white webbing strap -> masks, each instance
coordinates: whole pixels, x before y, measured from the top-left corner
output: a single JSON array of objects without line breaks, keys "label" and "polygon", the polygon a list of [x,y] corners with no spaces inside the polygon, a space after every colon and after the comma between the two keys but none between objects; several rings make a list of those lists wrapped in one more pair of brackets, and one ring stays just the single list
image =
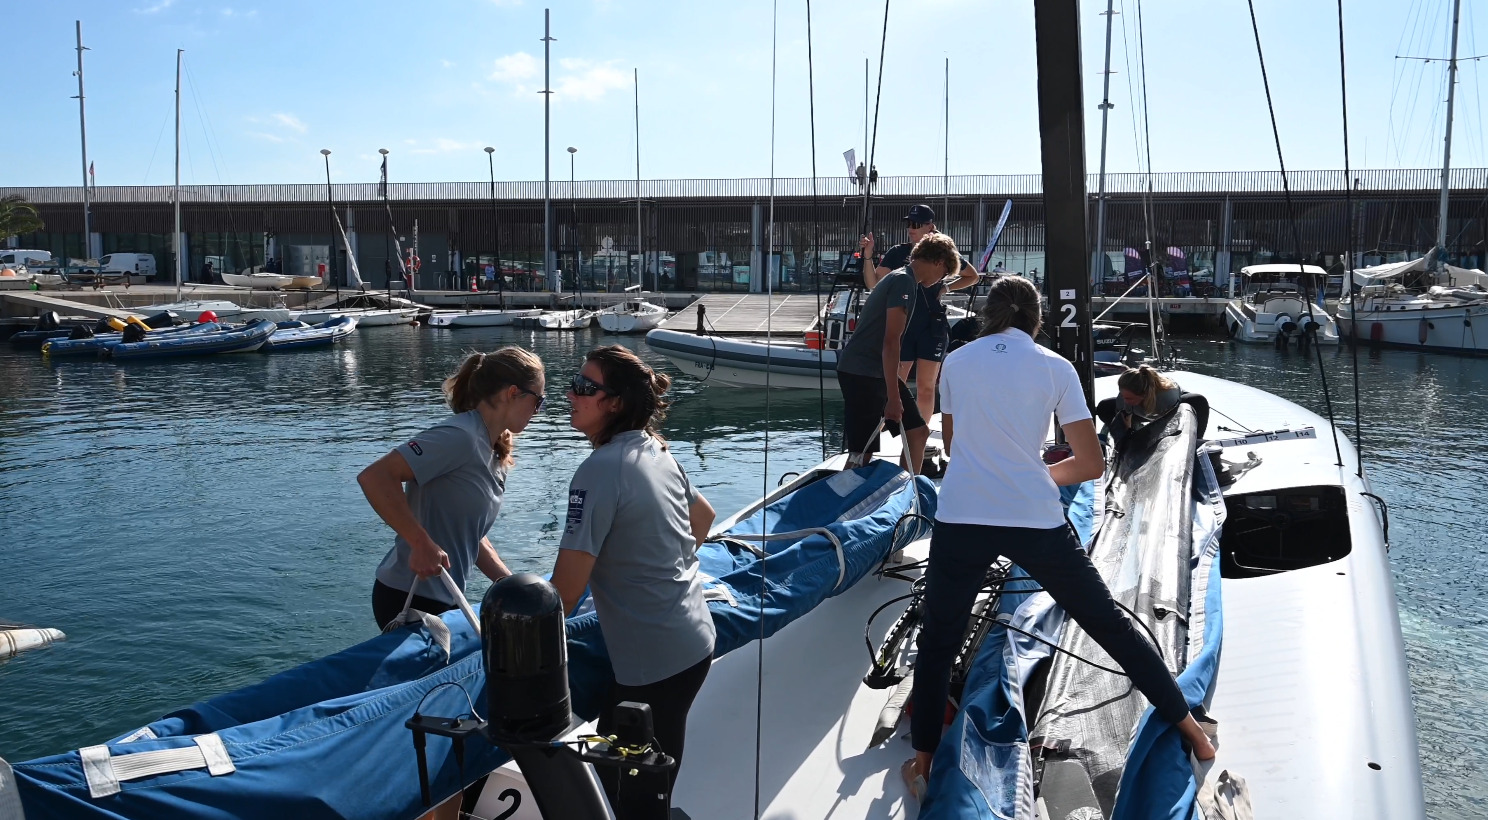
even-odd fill
[{"label": "white webbing strap", "polygon": [[[813,534],[823,535],[834,547],[839,563],[838,578],[832,590],[836,592],[845,578],[845,553],[839,537],[825,527],[814,527],[789,532],[768,534],[746,534],[730,533],[723,538],[709,540],[746,542],[754,540],[771,541],[797,540]],[[765,557],[765,552],[746,544],[749,550],[761,558]]]},{"label": "white webbing strap", "polygon": [[194,737],[194,746],[114,756],[107,745],[86,747],[79,750],[82,766],[91,797],[100,798],[121,792],[120,783],[158,775],[203,768],[214,777],[235,772],[235,767],[220,737],[214,733]]}]

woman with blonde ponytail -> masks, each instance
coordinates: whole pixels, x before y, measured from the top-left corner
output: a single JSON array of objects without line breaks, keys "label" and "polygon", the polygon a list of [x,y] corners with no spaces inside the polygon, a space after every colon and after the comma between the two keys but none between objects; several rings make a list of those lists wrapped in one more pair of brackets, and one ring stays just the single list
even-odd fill
[{"label": "woman with blonde ponytail", "polygon": [[671,382],[666,375],[655,372],[627,348],[618,345],[594,349],[569,385],[570,421],[596,448],[577,470],[570,484],[566,521],[551,581],[570,612],[589,588],[616,677],[597,721],[600,735],[612,734],[614,707],[624,701],[650,704],[656,745],[679,764],[669,773],[624,774],[610,766],[596,769],[618,820],[667,817],[667,797],[682,761],[687,715],[711,665],[715,635],[714,624],[704,599],[696,550],[711,528],[715,513],[668,450],[657,429],[668,403],[663,397]]},{"label": "woman with blonde ponytail", "polygon": [[373,595],[374,617],[382,628],[401,613],[412,589],[412,607],[436,615],[457,605],[441,582],[427,580],[444,569],[462,590],[474,566],[494,581],[511,574],[486,536],[501,509],[507,475],[513,463],[514,439],[544,405],[545,378],[543,364],[533,353],[518,347],[506,347],[491,353],[472,353],[442,386],[453,415],[420,433],[364,469],[357,479],[371,507],[396,533],[394,544],[377,569]]}]

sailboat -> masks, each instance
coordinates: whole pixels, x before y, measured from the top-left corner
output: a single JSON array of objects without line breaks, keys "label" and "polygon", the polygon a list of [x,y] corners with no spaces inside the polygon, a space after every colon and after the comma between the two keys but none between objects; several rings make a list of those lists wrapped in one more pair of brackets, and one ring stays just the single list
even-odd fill
[{"label": "sailboat", "polygon": [[645,332],[655,328],[667,317],[668,312],[665,307],[646,301],[638,295],[641,287],[639,284],[626,287],[627,298],[624,302],[599,310],[594,314],[602,329],[610,333],[622,333]]},{"label": "sailboat", "polygon": [[1452,18],[1451,56],[1448,62],[1448,92],[1436,244],[1424,258],[1354,270],[1336,314],[1343,335],[1369,344],[1441,352],[1479,354],[1488,353],[1488,273],[1446,265],[1449,183],[1461,0],[1455,0]]}]

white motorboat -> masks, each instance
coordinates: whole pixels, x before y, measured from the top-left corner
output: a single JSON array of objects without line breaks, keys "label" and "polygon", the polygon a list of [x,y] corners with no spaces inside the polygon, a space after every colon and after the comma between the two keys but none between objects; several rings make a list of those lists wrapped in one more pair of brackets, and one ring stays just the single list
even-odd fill
[{"label": "white motorboat", "polygon": [[[150,305],[130,309],[140,314],[147,316],[165,312],[175,313],[183,322],[198,322],[201,314],[211,311],[221,320],[240,314],[245,309],[228,300],[188,300],[169,303]],[[285,317],[274,321],[289,320],[287,313]]]},{"label": "white motorboat", "polygon": [[1312,339],[1321,344],[1336,345],[1339,341],[1338,324],[1321,306],[1307,302],[1307,294],[1320,295],[1327,278],[1327,272],[1318,266],[1289,264],[1266,264],[1246,267],[1239,271],[1245,286],[1242,297],[1230,301],[1226,306],[1224,321],[1230,336],[1238,342],[1286,344],[1292,341],[1301,342],[1310,328],[1313,332]]},{"label": "white motorboat", "polygon": [[648,332],[645,338],[647,346],[666,357],[680,369],[706,383],[730,387],[756,388],[761,387],[815,389],[822,387],[835,391],[837,387],[836,371],[837,351],[810,348],[803,341],[702,335],[658,328]]},{"label": "white motorboat", "polygon": [[434,312],[428,321],[428,325],[432,327],[456,328],[463,327],[495,327],[511,325],[516,319],[540,316],[542,311],[538,309],[482,309],[478,310],[439,310]]},{"label": "white motorboat", "polygon": [[594,315],[601,328],[610,333],[626,333],[645,332],[657,327],[668,315],[667,308],[638,299],[634,299],[597,311]]},{"label": "white motorboat", "polygon": [[591,325],[593,318],[593,313],[586,310],[574,309],[570,310],[543,312],[535,318],[537,328],[545,330],[575,330],[587,328]]},{"label": "white motorboat", "polygon": [[341,311],[342,315],[355,317],[358,321],[359,328],[413,324],[417,319],[419,308],[393,308],[391,309],[372,309],[357,311]]},{"label": "white motorboat", "polygon": [[281,289],[289,286],[295,281],[296,277],[271,273],[255,272],[242,274],[222,273],[221,277],[224,283],[231,286],[255,289]]},{"label": "white motorboat", "polygon": [[[1372,344],[1432,351],[1462,353],[1488,353],[1488,276],[1482,272],[1445,265],[1436,275],[1428,271],[1429,254],[1419,259],[1355,270],[1352,286],[1356,295],[1339,300],[1338,319],[1344,334]],[[1479,324],[1485,331],[1482,337],[1475,335]]]}]

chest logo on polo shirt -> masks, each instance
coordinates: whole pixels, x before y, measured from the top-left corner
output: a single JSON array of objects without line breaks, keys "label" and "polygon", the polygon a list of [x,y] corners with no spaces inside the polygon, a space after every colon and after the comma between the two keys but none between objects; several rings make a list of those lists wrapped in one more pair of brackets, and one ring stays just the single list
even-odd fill
[{"label": "chest logo on polo shirt", "polygon": [[409,441],[409,448],[414,454],[422,456],[423,450],[417,441]]},{"label": "chest logo on polo shirt", "polygon": [[995,350],[998,352],[1005,352],[1007,347],[1005,343],[999,343],[995,345]]},{"label": "chest logo on polo shirt", "polygon": [[565,534],[575,534],[582,523],[586,496],[586,490],[571,490],[569,494],[568,507],[565,530]]}]

